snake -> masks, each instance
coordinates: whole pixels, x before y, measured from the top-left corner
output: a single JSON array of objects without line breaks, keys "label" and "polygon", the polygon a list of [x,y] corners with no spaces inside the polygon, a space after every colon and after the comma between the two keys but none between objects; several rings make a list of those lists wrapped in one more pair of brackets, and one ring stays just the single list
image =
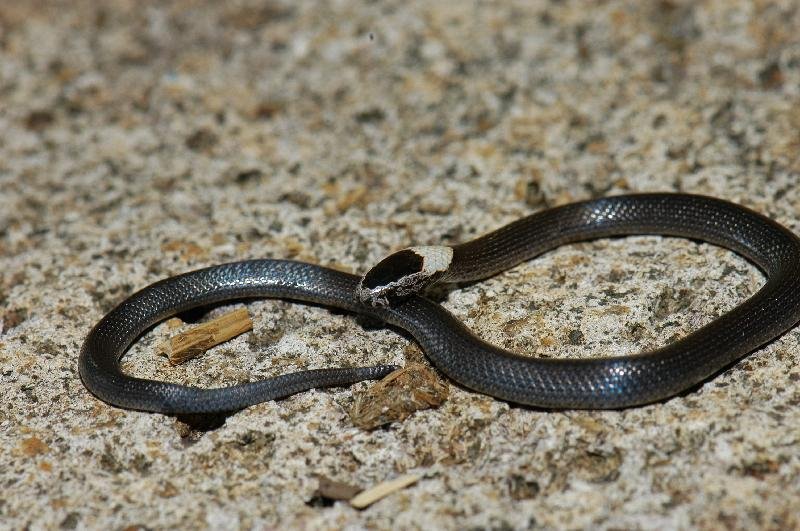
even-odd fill
[{"label": "snake", "polygon": [[[692,389],[792,328],[800,321],[800,240],[791,230],[747,207],[713,197],[680,193],[646,193],[602,197],[544,209],[463,244],[410,247],[391,254],[360,276],[304,262],[264,258],[217,265],[163,279],[136,292],[104,316],[87,335],[79,356],[79,374],[86,388],[99,399],[122,408],[170,414],[230,412],[311,389],[347,385],[364,380],[381,378],[399,368],[391,364],[362,367],[342,367],[311,369],[223,387],[206,388],[134,377],[124,373],[119,362],[134,341],[152,326],[173,315],[210,304],[256,298],[279,298],[321,305],[368,316],[408,332],[437,369],[462,387],[516,404],[547,409],[618,409],[660,402]],[[731,250],[754,264],[767,279],[755,294],[709,323],[665,346],[632,355],[582,358],[539,358],[511,352],[483,341],[440,304],[423,295],[431,284],[470,282],[490,277],[560,246],[576,242],[629,235],[661,235],[702,241]]]}]

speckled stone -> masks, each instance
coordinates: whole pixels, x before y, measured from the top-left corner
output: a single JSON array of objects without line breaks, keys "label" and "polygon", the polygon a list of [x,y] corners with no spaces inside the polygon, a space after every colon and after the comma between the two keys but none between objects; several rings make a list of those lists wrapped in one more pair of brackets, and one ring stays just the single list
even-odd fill
[{"label": "speckled stone", "polygon": [[[81,342],[95,321],[132,291],[167,276],[209,264],[255,257],[296,258],[361,273],[392,249],[462,241],[547,206],[626,191],[667,190],[712,194],[750,206],[800,232],[800,11],[797,2],[370,2],[86,2],[3,2],[0,14],[0,528],[271,528],[356,529],[693,528],[800,528],[800,332],[796,328],[700,387],[663,403],[620,411],[544,411],[522,408],[451,385],[447,402],[372,432],[354,428],[348,415],[355,395],[370,385],[314,391],[240,411],[215,428],[201,431],[165,416],[115,409],[90,396],[79,381],[76,362]],[[752,295],[764,279],[754,267],[726,250],[677,239],[635,237],[567,246],[484,282],[446,292],[444,304],[483,338],[531,356],[584,357],[635,353],[684,335]],[[206,386],[224,385],[304,368],[426,360],[408,337],[348,315],[282,301],[248,302],[255,329],[180,367],[170,367],[153,349],[169,332],[164,324],[145,335],[125,358],[125,368],[136,375]],[[319,477],[364,488],[406,473],[421,474],[422,480],[360,512],[343,502],[315,503]]]}]

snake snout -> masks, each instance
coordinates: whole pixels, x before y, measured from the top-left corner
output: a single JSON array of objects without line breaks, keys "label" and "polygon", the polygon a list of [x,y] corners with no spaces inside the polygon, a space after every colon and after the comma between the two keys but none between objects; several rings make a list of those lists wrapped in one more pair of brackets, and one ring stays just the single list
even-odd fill
[{"label": "snake snout", "polygon": [[356,296],[363,303],[378,307],[388,307],[403,298],[421,291],[442,278],[448,267],[452,258],[452,248],[436,245],[435,247],[411,247],[391,254],[374,266],[362,277],[356,290]]}]

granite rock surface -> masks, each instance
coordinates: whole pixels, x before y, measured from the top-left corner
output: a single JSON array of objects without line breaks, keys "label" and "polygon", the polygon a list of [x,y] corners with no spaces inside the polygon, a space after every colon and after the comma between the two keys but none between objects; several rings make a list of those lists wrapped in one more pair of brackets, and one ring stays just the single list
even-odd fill
[{"label": "granite rock surface", "polygon": [[[450,383],[446,402],[370,432],[354,426],[348,412],[371,383],[309,392],[248,408],[203,431],[166,416],[115,409],[92,397],[80,383],[76,361],[82,341],[96,320],[133,291],[166,276],[211,264],[257,257],[295,258],[360,273],[388,252],[407,246],[463,241],[537,210],[575,200],[634,191],[681,191],[714,195],[747,205],[800,232],[800,5],[794,1],[530,2],[138,2],[2,2],[0,8],[0,528],[63,529],[205,528],[422,529],[625,528],[800,528],[800,329],[794,329],[693,391],[662,403],[620,411],[540,411],[498,401]],[[676,238],[634,237],[567,246],[491,279],[449,292],[443,304],[485,339],[530,356],[587,357],[633,353],[660,346],[705,324],[754,293],[765,279],[749,262],[723,249]],[[170,333],[163,324],[142,337],[123,360],[132,375],[215,387],[305,368],[428,361],[407,336],[344,314],[279,300],[249,302],[255,330],[179,367],[169,367],[153,350]],[[315,494],[322,478],[364,488],[406,473],[421,474],[422,480],[362,511]]]}]

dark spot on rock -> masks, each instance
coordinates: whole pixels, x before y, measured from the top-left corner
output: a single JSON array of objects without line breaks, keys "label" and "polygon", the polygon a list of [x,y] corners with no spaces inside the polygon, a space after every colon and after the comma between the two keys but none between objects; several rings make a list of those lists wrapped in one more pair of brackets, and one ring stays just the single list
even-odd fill
[{"label": "dark spot on rock", "polygon": [[322,475],[318,479],[319,483],[314,495],[306,504],[315,507],[330,507],[338,500],[350,500],[362,490],[361,488],[350,484],[333,480]]},{"label": "dark spot on rock", "polygon": [[587,42],[586,35],[588,28],[588,24],[578,24],[574,29],[574,34],[579,58],[583,61],[587,61],[591,59],[591,47]]},{"label": "dark spot on rock", "polygon": [[768,475],[777,473],[780,468],[780,462],[772,459],[764,459],[766,460],[761,460],[745,463],[740,467],[733,467],[733,470],[738,469],[743,475],[753,477],[757,479],[762,480]]},{"label": "dark spot on rock", "polygon": [[284,335],[286,333],[281,329],[267,329],[262,329],[257,332],[255,330],[248,334],[247,342],[251,351],[260,351],[265,350],[269,347],[278,343]]},{"label": "dark spot on rock", "polygon": [[572,468],[577,476],[585,480],[595,483],[604,483],[614,481],[621,475],[619,470],[622,464],[622,455],[616,450],[609,452],[599,452],[590,450],[581,455],[576,455],[571,464]]},{"label": "dark spot on rock", "polygon": [[248,430],[248,431],[240,435],[236,443],[243,451],[245,449],[250,452],[254,452],[265,456],[269,454],[269,450],[274,442],[276,437],[273,433],[267,433],[254,430]]},{"label": "dark spot on rock", "polygon": [[777,89],[781,88],[784,82],[784,76],[781,70],[780,65],[776,62],[772,62],[759,72],[758,76],[762,87],[766,89]]},{"label": "dark spot on rock", "polygon": [[568,334],[568,343],[572,345],[581,345],[584,341],[584,335],[579,329],[573,329]]},{"label": "dark spot on rock", "polygon": [[[124,283],[122,285],[112,286],[108,289],[100,289],[92,286],[87,289],[89,294],[103,313],[107,313],[132,292],[133,288],[132,284]],[[93,255],[92,258],[97,259],[102,258],[102,255]]]},{"label": "dark spot on rock", "polygon": [[281,201],[285,201],[304,209],[309,207],[311,203],[311,197],[304,192],[298,191],[292,191],[281,195],[279,198]]},{"label": "dark spot on rock", "polygon": [[17,326],[27,319],[28,315],[28,311],[23,308],[12,308],[5,311],[2,315],[3,329],[8,330]]},{"label": "dark spot on rock", "polygon": [[566,281],[567,276],[564,272],[557,268],[558,267],[553,266],[548,271],[550,278],[558,285],[563,285]]},{"label": "dark spot on rock", "polygon": [[45,110],[37,110],[29,113],[25,120],[25,127],[32,131],[39,131],[43,130],[49,126],[54,122],[54,116],[52,112]]},{"label": "dark spot on rock", "polygon": [[102,29],[107,27],[108,19],[109,18],[108,11],[104,9],[99,9],[96,13],[93,20],[94,26],[98,29]]},{"label": "dark spot on rock", "polygon": [[524,191],[524,200],[527,205],[534,207],[540,207],[547,206],[547,199],[539,181],[537,180],[532,180],[526,183]]},{"label": "dark spot on rock", "polygon": [[249,6],[249,5],[231,9],[222,17],[221,22],[234,28],[241,30],[253,31],[275,22],[291,18],[295,12],[295,8],[290,5],[285,5],[280,2],[269,2],[261,2],[256,6]]},{"label": "dark spot on rock", "polygon": [[199,129],[193,133],[187,138],[185,143],[188,148],[194,151],[205,151],[210,149],[218,142],[218,137],[211,131],[207,129]]},{"label": "dark spot on rock", "polygon": [[675,313],[681,312],[689,308],[693,300],[692,294],[690,290],[683,288],[677,290],[669,286],[664,288],[657,298],[654,311],[654,318],[658,320],[662,320]]},{"label": "dark spot on rock", "polygon": [[61,522],[58,526],[62,529],[76,529],[78,525],[80,519],[80,515],[76,512],[70,512]]},{"label": "dark spot on rock", "polygon": [[609,282],[618,283],[626,278],[626,273],[622,270],[617,268],[613,268],[609,273],[607,278]]},{"label": "dark spot on rock", "polygon": [[135,456],[131,462],[131,468],[137,471],[142,475],[148,475],[151,467],[153,463],[144,455],[140,453]]},{"label": "dark spot on rock", "polygon": [[640,323],[635,323],[630,326],[629,330],[627,335],[632,339],[637,342],[641,340],[645,337],[647,330],[645,326]]},{"label": "dark spot on rock", "polygon": [[271,119],[283,109],[282,105],[276,102],[270,102],[262,102],[256,106],[254,113],[255,117],[262,120],[267,120]]},{"label": "dark spot on rock", "polygon": [[508,480],[509,496],[516,501],[535,498],[539,493],[541,489],[539,484],[537,481],[528,479],[520,475],[512,475]]},{"label": "dark spot on rock", "polygon": [[30,403],[38,403],[39,401],[38,397],[35,392],[35,387],[34,383],[29,385],[23,385],[20,389]]},{"label": "dark spot on rock", "polygon": [[319,508],[332,507],[337,500],[335,499],[325,497],[315,493],[315,494],[306,504],[311,507],[321,507]]},{"label": "dark spot on rock", "polygon": [[668,0],[663,0],[655,4],[651,19],[656,30],[655,38],[671,52],[683,54],[690,42],[702,36],[702,31],[695,19],[695,6],[691,4],[681,4]]},{"label": "dark spot on rock", "polygon": [[63,346],[57,344],[50,339],[45,339],[40,341],[38,340],[33,341],[34,347],[38,351],[40,355],[47,356],[52,358],[57,356],[63,352],[64,348]]},{"label": "dark spot on rock", "polygon": [[444,244],[450,245],[461,240],[464,229],[463,225],[459,224],[451,227],[444,232],[441,236],[442,242]]},{"label": "dark spot on rock", "polygon": [[729,129],[734,120],[733,104],[733,100],[728,100],[720,106],[713,114],[710,119],[712,127],[720,129]]},{"label": "dark spot on rock", "polygon": [[685,159],[688,153],[690,145],[688,144],[677,146],[673,146],[667,149],[666,154],[670,159],[675,160]]},{"label": "dark spot on rock", "polygon": [[385,115],[384,111],[379,108],[375,107],[356,113],[354,117],[357,122],[362,123],[368,123],[379,122],[385,119]]},{"label": "dark spot on rock", "polygon": [[252,169],[238,172],[234,178],[235,182],[240,185],[260,181],[263,176],[263,172],[258,169]]},{"label": "dark spot on rock", "polygon": [[108,447],[106,450],[101,456],[100,459],[100,464],[101,468],[108,472],[116,474],[122,472],[124,468],[110,451]]},{"label": "dark spot on rock", "polygon": [[663,114],[658,114],[654,119],[652,123],[652,126],[654,129],[658,129],[665,125],[667,120],[665,115]]},{"label": "dark spot on rock", "polygon": [[618,291],[612,288],[602,289],[601,293],[605,296],[606,299],[617,300],[623,299],[631,293],[631,291]]},{"label": "dark spot on rock", "polygon": [[719,279],[723,279],[730,275],[731,273],[738,272],[736,268],[729,264],[726,264],[723,269],[719,277]]}]

